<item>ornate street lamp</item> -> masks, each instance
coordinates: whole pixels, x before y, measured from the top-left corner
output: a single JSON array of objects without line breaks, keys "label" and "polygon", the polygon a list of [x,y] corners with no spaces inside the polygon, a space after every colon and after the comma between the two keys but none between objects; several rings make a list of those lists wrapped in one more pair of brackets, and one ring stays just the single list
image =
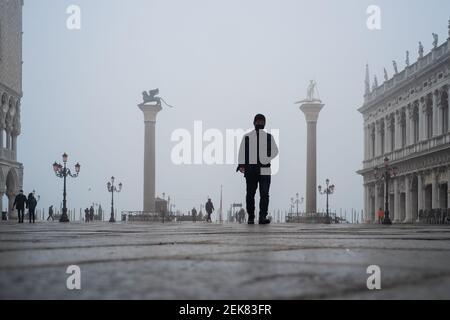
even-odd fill
[{"label": "ornate street lamp", "polygon": [[60,222],[69,222],[69,219],[67,214],[66,191],[66,179],[68,176],[74,178],[78,177],[81,167],[81,166],[78,162],[75,166],[75,172],[76,173],[72,174],[70,169],[67,168],[68,155],[65,152],[62,156],[63,161],[64,165],[62,165],[59,163],[55,162],[53,165],[53,169],[57,177],[63,178],[64,182],[63,197],[63,202],[62,215],[60,219]]},{"label": "ornate street lamp", "polygon": [[330,185],[330,180],[328,179],[326,179],[326,187],[323,191],[321,185],[318,186],[318,190],[320,194],[324,195],[325,193],[326,197],[326,223],[328,224],[332,223],[331,222],[329,214],[329,195],[333,194],[335,189],[335,185]]},{"label": "ornate street lamp", "polygon": [[299,198],[299,193],[296,193],[296,196],[295,201],[293,197],[291,199],[291,208],[293,208],[295,204],[296,206],[296,212],[297,220],[299,220],[299,204],[302,204],[304,201],[304,197]]},{"label": "ornate street lamp", "polygon": [[111,198],[112,196],[111,205],[111,214],[109,222],[113,223],[115,222],[114,213],[114,192],[118,192],[117,193],[121,192],[123,185],[122,183],[119,183],[118,188],[114,185],[115,179],[114,177],[111,177],[111,182],[108,182],[107,184],[107,188],[110,193],[111,191]]},{"label": "ornate street lamp", "polygon": [[374,176],[376,180],[385,182],[385,215],[382,224],[386,225],[390,225],[393,223],[392,222],[389,215],[390,215],[389,210],[389,180],[397,175],[397,168],[395,167],[390,167],[389,164],[389,158],[386,157],[384,160],[384,163],[382,168],[375,167],[374,172]]}]

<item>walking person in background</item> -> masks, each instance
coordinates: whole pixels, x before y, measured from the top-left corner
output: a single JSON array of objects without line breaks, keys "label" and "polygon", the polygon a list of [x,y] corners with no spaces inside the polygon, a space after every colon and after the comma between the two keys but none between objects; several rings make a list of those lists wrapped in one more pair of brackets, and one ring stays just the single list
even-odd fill
[{"label": "walking person in background", "polygon": [[15,202],[14,200],[13,208],[17,209],[18,213],[19,223],[23,223],[24,221],[24,213],[25,207],[27,200],[26,196],[23,194],[23,190],[20,190],[19,194],[15,197]]},{"label": "walking person in background", "polygon": [[94,221],[94,208],[92,205],[89,210],[89,215],[90,221]]},{"label": "walking person in background", "polygon": [[380,225],[383,221],[384,217],[384,212],[382,208],[380,207],[377,213],[378,218],[378,222]]},{"label": "walking person in background", "polygon": [[212,214],[215,209],[213,204],[210,198],[208,198],[208,200],[206,204],[205,205],[205,209],[207,213],[207,216],[206,221],[210,223],[212,222],[211,217]]},{"label": "walking person in background", "polygon": [[51,205],[48,210],[48,216],[47,220],[48,222],[51,218],[52,221],[54,221],[53,213],[54,215],[53,205]]},{"label": "walking person in background", "polygon": [[193,222],[196,222],[197,214],[197,210],[194,208],[196,207],[194,207],[191,212],[192,216]]},{"label": "walking person in background", "polygon": [[29,218],[29,223],[35,223],[35,210],[37,205],[37,201],[33,193],[30,193],[27,200],[26,205],[27,210],[28,208]]},{"label": "walking person in background", "polygon": [[90,219],[89,209],[87,207],[85,210],[85,222],[88,223]]}]

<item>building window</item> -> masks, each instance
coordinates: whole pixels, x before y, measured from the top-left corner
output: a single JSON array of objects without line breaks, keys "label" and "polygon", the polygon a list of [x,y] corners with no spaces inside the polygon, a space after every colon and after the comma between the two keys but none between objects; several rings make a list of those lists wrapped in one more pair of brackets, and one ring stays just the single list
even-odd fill
[{"label": "building window", "polygon": [[418,106],[416,106],[414,107],[413,120],[413,134],[414,132],[413,140],[414,138],[414,143],[417,143],[419,140],[419,118],[418,114],[419,110],[418,111]]},{"label": "building window", "polygon": [[403,117],[401,125],[401,141],[402,147],[405,147],[406,145],[406,134],[407,136],[406,127],[406,121],[405,117]]},{"label": "building window", "polygon": [[430,139],[432,138],[433,132],[433,112],[434,111],[430,110],[426,113],[427,131],[427,138]]},{"label": "building window", "polygon": [[444,92],[441,97],[442,109],[442,120],[441,118],[442,124],[442,132],[440,133],[444,134],[448,132],[449,125],[448,121],[449,113],[448,95]]},{"label": "building window", "polygon": [[384,155],[385,151],[385,134],[384,125],[381,129],[380,135],[381,155]]},{"label": "building window", "polygon": [[390,145],[391,143],[391,151],[394,151],[395,149],[395,119],[393,119],[391,123],[390,134],[391,134],[390,139],[391,137]]},{"label": "building window", "polygon": [[374,158],[375,156],[375,131],[376,130],[372,129],[371,136],[371,158]]}]

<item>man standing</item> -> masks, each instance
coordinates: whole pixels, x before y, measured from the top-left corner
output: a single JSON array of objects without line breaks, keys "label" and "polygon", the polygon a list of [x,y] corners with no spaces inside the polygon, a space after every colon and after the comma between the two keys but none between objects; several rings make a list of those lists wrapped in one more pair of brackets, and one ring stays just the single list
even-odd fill
[{"label": "man standing", "polygon": [[246,179],[246,204],[248,216],[248,224],[254,224],[255,214],[255,196],[259,184],[260,199],[259,224],[270,224],[270,219],[267,220],[269,200],[269,193],[271,181],[271,166],[270,161],[278,156],[278,148],[272,135],[264,131],[266,123],[265,115],[259,114],[254,117],[254,124],[255,130],[245,135],[244,136],[239,149],[239,164],[237,170],[244,174]]},{"label": "man standing", "polygon": [[208,200],[206,204],[205,205],[205,209],[207,213],[207,217],[206,221],[208,222],[212,222],[211,217],[211,215],[215,209],[214,208],[213,204],[210,198],[208,198]]},{"label": "man standing", "polygon": [[28,208],[29,216],[29,222],[31,223],[35,223],[35,210],[37,205],[37,201],[33,193],[30,193],[28,197],[27,203],[26,206]]},{"label": "man standing", "polygon": [[14,205],[13,203],[13,208],[17,209],[18,213],[19,221],[19,223],[23,223],[24,221],[24,213],[25,207],[27,200],[26,196],[23,194],[23,190],[20,190],[20,192],[15,198]]}]

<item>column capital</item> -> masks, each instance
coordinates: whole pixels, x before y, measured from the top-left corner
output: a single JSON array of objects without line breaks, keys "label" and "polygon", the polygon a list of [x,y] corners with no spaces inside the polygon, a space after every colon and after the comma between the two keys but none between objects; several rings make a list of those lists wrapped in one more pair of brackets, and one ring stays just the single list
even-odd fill
[{"label": "column capital", "polygon": [[317,122],[319,115],[320,112],[324,106],[324,104],[316,102],[313,102],[309,103],[304,103],[299,107],[300,109],[304,114],[307,122]]},{"label": "column capital", "polygon": [[157,115],[162,109],[161,105],[157,104],[156,105],[144,104],[143,104],[138,105],[138,106],[144,114],[144,121],[147,122],[156,122],[156,119]]}]

